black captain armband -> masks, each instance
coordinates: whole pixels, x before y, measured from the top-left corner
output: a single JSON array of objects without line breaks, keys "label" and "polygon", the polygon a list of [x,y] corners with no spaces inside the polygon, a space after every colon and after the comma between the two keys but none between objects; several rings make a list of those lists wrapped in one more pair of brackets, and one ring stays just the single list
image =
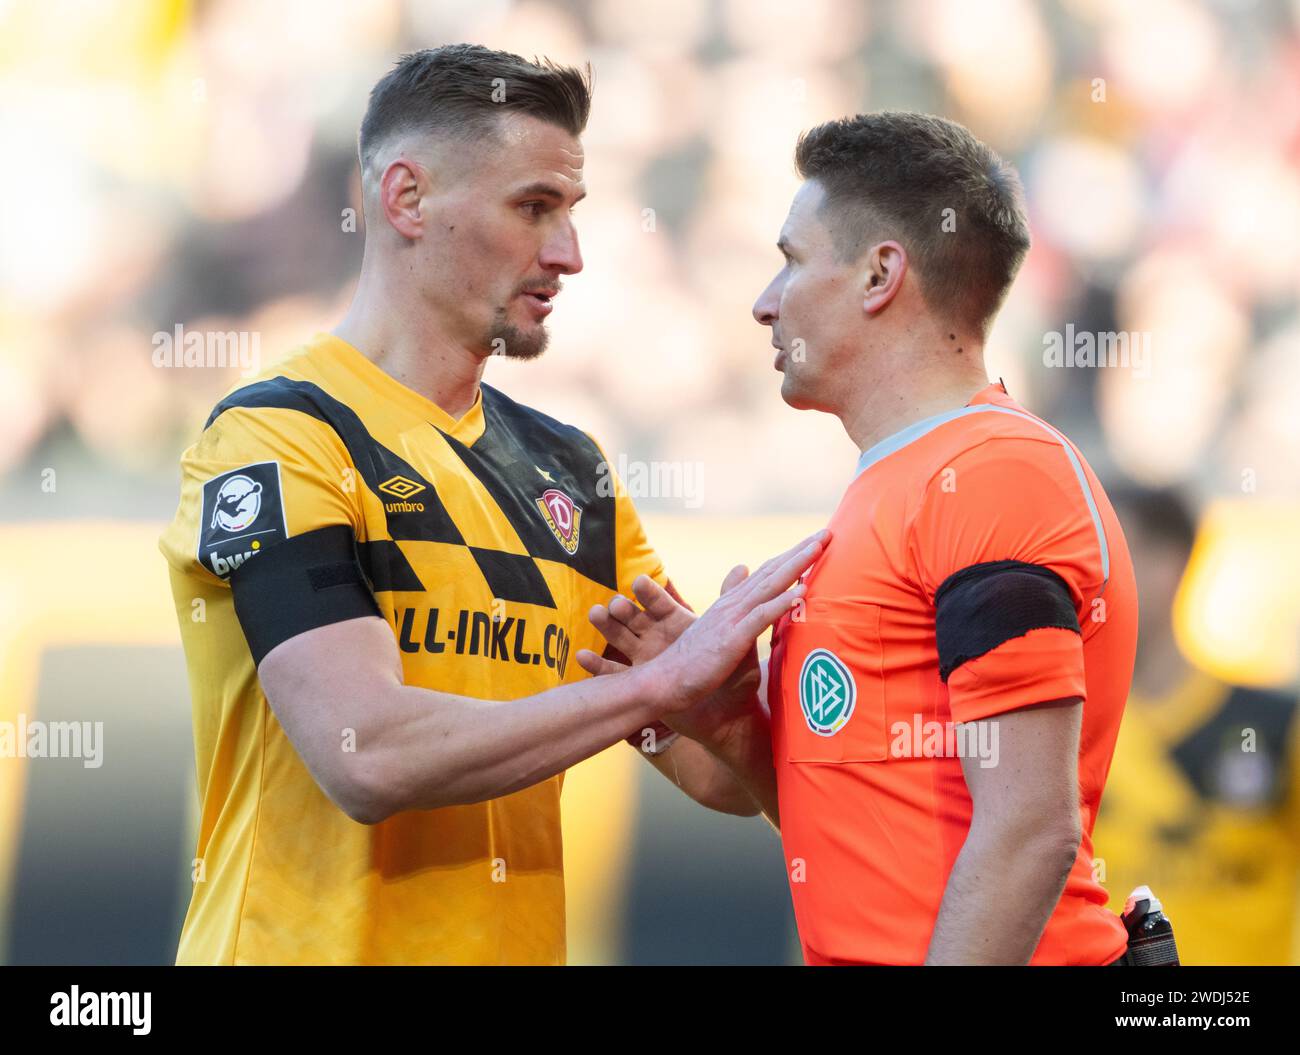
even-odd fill
[{"label": "black captain armband", "polygon": [[1060,576],[1044,566],[1012,560],[1002,560],[971,565],[952,574],[941,583],[935,593],[936,635],[940,678],[946,683],[951,673],[963,664],[990,652],[1005,642],[1042,628],[1057,628],[1082,633],[1068,587]]},{"label": "black captain armband", "polygon": [[364,616],[382,616],[356,556],[354,533],[348,525],[336,525],[294,536],[243,562],[230,577],[235,610],[256,665],[277,645],[308,630]]}]

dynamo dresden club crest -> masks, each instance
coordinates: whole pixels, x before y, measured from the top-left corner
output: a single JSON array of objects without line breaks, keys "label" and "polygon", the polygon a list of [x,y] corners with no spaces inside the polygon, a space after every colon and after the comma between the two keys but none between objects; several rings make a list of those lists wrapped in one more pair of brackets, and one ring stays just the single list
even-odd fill
[{"label": "dynamo dresden club crest", "polygon": [[551,531],[569,555],[575,554],[579,544],[579,533],[582,510],[578,508],[567,494],[555,488],[550,488],[543,492],[542,496],[536,499],[536,504]]},{"label": "dynamo dresden club crest", "polygon": [[801,668],[799,680],[799,703],[807,724],[816,735],[828,737],[832,736],[845,726],[853,712],[856,700],[856,684],[847,666],[829,649],[817,648],[808,653]]}]

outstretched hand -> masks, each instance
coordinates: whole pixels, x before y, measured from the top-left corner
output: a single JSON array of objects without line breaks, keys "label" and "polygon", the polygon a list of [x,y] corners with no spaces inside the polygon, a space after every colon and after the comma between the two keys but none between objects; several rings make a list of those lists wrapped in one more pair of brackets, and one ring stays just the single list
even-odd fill
[{"label": "outstretched hand", "polygon": [[[647,662],[660,654],[679,637],[698,617],[649,576],[641,575],[632,582],[632,590],[640,607],[621,595],[614,597],[607,606],[597,604],[589,611],[589,620],[610,645],[635,665]],[[625,668],[623,664],[600,657],[588,650],[580,650],[577,656],[579,663],[591,674],[611,673]]]},{"label": "outstretched hand", "polygon": [[[724,582],[721,598],[698,618],[647,577],[639,577],[632,587],[642,608],[621,597],[591,610],[591,619],[609,643],[637,666],[646,666],[655,696],[662,701],[665,721],[674,725],[673,714],[690,710],[726,685],[735,673],[754,690],[757,671],[755,638],[801,598],[805,587],[796,581],[821,554],[830,534],[823,529],[763,564],[752,576],[742,567],[734,568]],[[581,649],[574,658],[590,674],[608,674],[627,669],[625,665]]]}]

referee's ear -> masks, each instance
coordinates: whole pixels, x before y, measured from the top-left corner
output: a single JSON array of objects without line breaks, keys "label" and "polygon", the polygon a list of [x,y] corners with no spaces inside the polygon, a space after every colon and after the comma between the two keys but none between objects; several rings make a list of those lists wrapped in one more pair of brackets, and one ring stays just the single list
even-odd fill
[{"label": "referee's ear", "polygon": [[864,311],[869,315],[875,315],[886,307],[900,291],[908,269],[908,259],[905,249],[896,241],[888,240],[872,246],[867,255],[865,266],[863,302]]}]

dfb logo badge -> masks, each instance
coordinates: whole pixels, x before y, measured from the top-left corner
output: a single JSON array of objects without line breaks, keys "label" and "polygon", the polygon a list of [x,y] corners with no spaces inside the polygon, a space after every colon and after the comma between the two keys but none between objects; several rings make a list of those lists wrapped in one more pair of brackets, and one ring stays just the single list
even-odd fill
[{"label": "dfb logo badge", "polygon": [[802,665],[799,680],[799,702],[808,727],[819,736],[832,736],[845,726],[852,715],[856,701],[856,684],[847,666],[829,649],[817,648],[808,653]]},{"label": "dfb logo badge", "polygon": [[247,559],[287,537],[279,465],[275,460],[246,466],[216,476],[204,483],[199,528],[198,561],[215,575],[224,580]]},{"label": "dfb logo badge", "polygon": [[551,488],[543,492],[542,496],[536,499],[536,503],[550,530],[568,554],[575,554],[579,545],[579,534],[582,511],[565,492]]}]

